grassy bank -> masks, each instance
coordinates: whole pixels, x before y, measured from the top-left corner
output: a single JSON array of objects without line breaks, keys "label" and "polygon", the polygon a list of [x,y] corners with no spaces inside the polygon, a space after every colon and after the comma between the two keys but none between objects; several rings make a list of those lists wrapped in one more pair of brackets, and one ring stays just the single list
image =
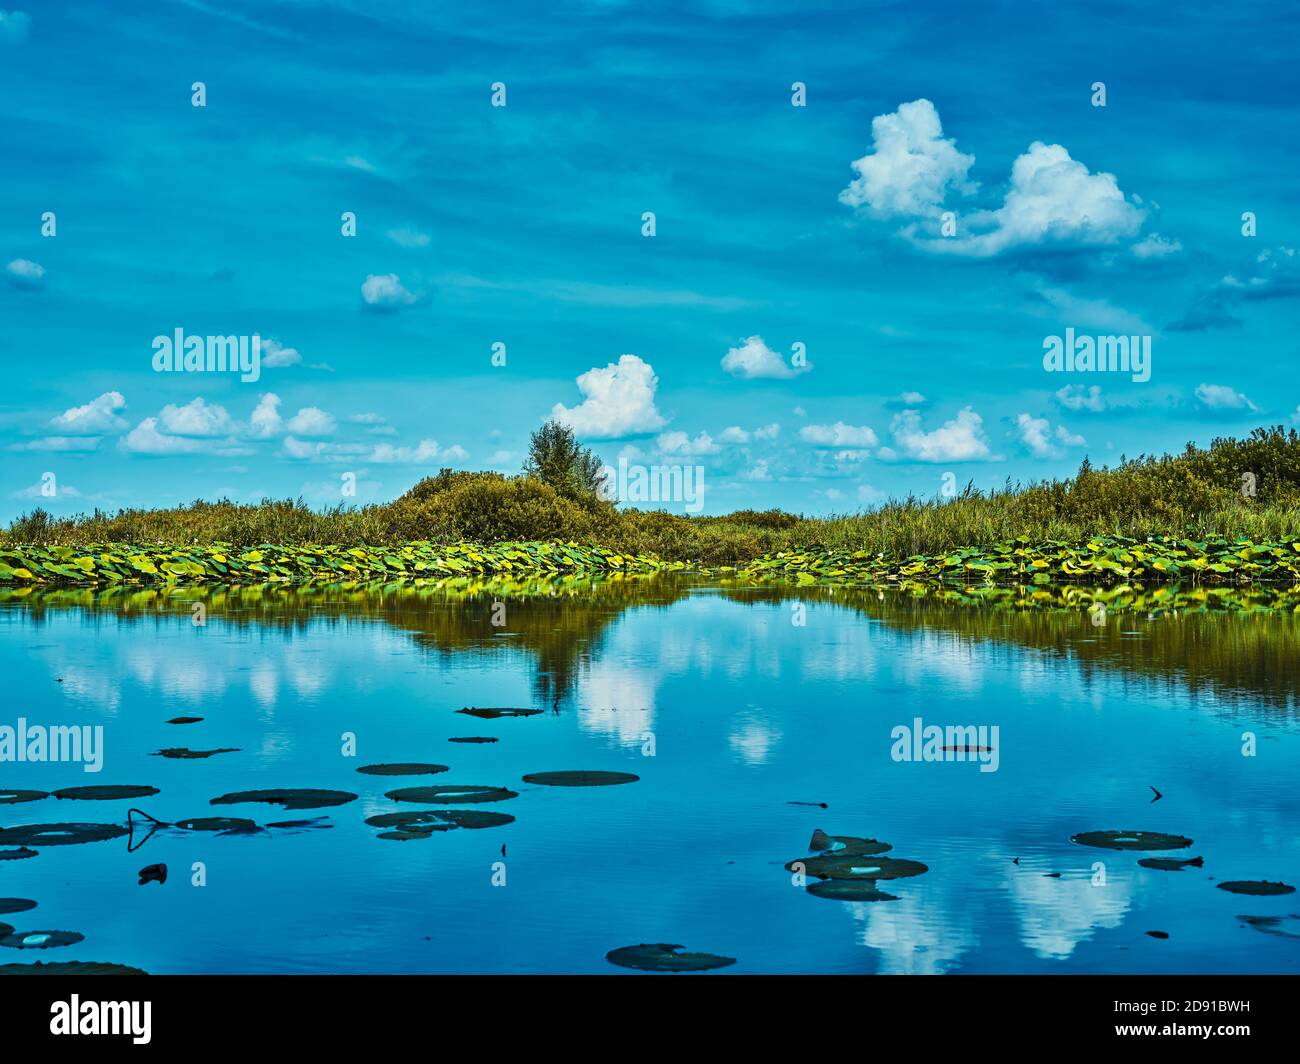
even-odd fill
[{"label": "grassy bank", "polygon": [[[436,546],[536,542],[591,544],[620,556],[654,556],[667,561],[709,566],[741,565],[777,552],[841,552],[882,558],[900,570],[905,559],[946,557],[954,551],[1034,544],[1048,552],[1063,544],[1082,552],[1099,536],[1137,542],[1170,538],[1186,543],[1231,545],[1242,539],[1278,551],[1300,538],[1300,434],[1279,428],[1257,430],[1245,439],[1219,439],[1206,449],[1189,446],[1182,454],[1129,459],[1112,468],[1094,468],[1086,461],[1074,477],[983,493],[969,488],[950,498],[894,500],[870,512],[809,518],[777,511],[741,511],[720,517],[694,517],[620,507],[558,490],[538,477],[448,471],[423,480],[392,502],[314,510],[299,500],[266,500],[257,504],[200,501],[170,509],[99,512],[58,519],[39,509],[14,521],[0,536],[0,547],[84,547],[88,544],[166,545],[181,550],[223,543],[235,554],[266,543],[287,549],[323,544],[339,548],[364,547],[382,557],[382,549],[423,542]],[[1253,478],[1254,495],[1242,493],[1245,474]],[[1208,564],[1234,564],[1218,557]]]}]

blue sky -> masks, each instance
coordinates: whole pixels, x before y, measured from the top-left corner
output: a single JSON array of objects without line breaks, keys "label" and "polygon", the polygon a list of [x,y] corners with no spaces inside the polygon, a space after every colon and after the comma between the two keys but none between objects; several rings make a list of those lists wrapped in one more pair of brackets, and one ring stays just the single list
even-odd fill
[{"label": "blue sky", "polygon": [[[9,371],[0,407],[4,519],[39,505],[58,513],[222,497],[303,496],[315,506],[339,502],[343,473],[356,474],[356,503],[390,499],[441,466],[517,472],[529,432],[557,412],[610,463],[689,463],[704,468],[707,512],[773,506],[811,513],[856,511],[890,496],[939,494],[945,479],[984,487],[1071,474],[1085,454],[1097,465],[1295,420],[1300,397],[1298,305],[1296,9],[1283,3],[1185,4],[1176,17],[1124,3],[797,3],[466,5],[340,2],[0,3],[0,355]],[[182,327],[187,334],[260,335],[264,344],[261,377],[154,372],[152,340]],[[1151,337],[1150,380],[1119,372],[1046,372],[1044,338],[1075,334]],[[355,212],[356,236],[342,236],[342,213]]]}]

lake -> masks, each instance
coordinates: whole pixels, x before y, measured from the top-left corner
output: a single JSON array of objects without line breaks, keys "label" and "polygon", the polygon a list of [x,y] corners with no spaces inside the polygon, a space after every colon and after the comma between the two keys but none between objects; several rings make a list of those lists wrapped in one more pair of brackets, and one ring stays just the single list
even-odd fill
[{"label": "lake", "polygon": [[[0,861],[0,896],[36,900],[36,909],[0,915],[18,931],[79,931],[85,941],[48,950],[0,949],[0,963],[60,960],[116,961],[154,973],[495,972],[623,973],[605,955],[623,945],[664,942],[737,959],[720,973],[1291,972],[1300,956],[1300,900],[1219,890],[1220,881],[1296,881],[1300,873],[1300,744],[1296,713],[1300,619],[1247,601],[1162,598],[1099,614],[1057,603],[1035,608],[933,594],[735,584],[698,575],[597,582],[33,591],[0,591],[0,666],[11,687],[0,726],[103,726],[102,771],[71,763],[0,763],[0,789],[146,785],[159,793],[112,801],[48,798],[0,805],[0,828],[88,821],[134,828],[107,840],[34,847],[38,856]],[[813,830],[889,842],[888,858],[923,862],[924,874],[875,881],[892,900],[846,901],[814,895],[787,863],[808,857]],[[512,822],[390,837],[366,818],[430,808],[508,814]],[[346,804],[299,810],[261,803],[209,804],[229,792],[316,787],[358,795]],[[899,729],[983,727],[937,759],[898,759]],[[1100,831],[1167,833],[1193,840],[1175,850],[1139,851],[1080,845],[1071,836]],[[492,802],[392,801],[386,791],[425,786],[508,788],[515,796]],[[608,786],[547,786],[522,777],[564,770],[632,773],[638,781]],[[263,830],[228,835],[172,825],[217,816],[251,819]],[[356,768],[402,761],[449,766],[437,775],[369,775]],[[1140,867],[1139,858],[1199,858],[1204,864],[1173,871]],[[457,712],[466,707],[535,708],[540,714],[486,718]],[[168,881],[138,885],[139,869],[163,863]],[[156,756],[172,748],[227,751],[201,759]]]}]

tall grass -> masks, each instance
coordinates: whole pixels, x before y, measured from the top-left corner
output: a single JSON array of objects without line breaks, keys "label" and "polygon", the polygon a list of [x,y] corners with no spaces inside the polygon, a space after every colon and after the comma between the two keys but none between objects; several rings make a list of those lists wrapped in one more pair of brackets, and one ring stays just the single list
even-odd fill
[{"label": "tall grass", "polygon": [[[707,564],[741,563],[767,552],[818,547],[864,550],[896,558],[1021,538],[1075,541],[1098,535],[1250,538],[1254,540],[1300,539],[1300,433],[1277,427],[1257,430],[1244,439],[1217,439],[1206,449],[1189,444],[1183,454],[1122,460],[1116,467],[1095,469],[1085,460],[1075,477],[981,492],[969,486],[953,498],[893,500],[869,512],[813,518],[775,511],[742,511],[721,517],[685,516],[570,500],[534,478],[447,471],[423,480],[393,502],[315,510],[299,500],[265,500],[256,504],[201,500],[171,509],[100,511],[60,519],[38,509],[15,520],[0,536],[4,544],[34,543],[53,545],[111,541],[142,543],[300,543],[379,544],[428,539],[433,541],[572,540]],[[1245,473],[1253,474],[1255,495],[1242,494]]]}]

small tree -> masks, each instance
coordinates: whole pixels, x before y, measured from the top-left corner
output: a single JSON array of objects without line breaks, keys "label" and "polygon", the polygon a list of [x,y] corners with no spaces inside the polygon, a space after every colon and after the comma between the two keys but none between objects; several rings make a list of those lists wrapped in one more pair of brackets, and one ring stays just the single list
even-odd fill
[{"label": "small tree", "polygon": [[552,418],[531,435],[528,457],[523,467],[524,473],[547,484],[560,494],[577,501],[587,502],[599,499],[603,481],[601,460],[592,451],[578,445],[573,429]]}]

